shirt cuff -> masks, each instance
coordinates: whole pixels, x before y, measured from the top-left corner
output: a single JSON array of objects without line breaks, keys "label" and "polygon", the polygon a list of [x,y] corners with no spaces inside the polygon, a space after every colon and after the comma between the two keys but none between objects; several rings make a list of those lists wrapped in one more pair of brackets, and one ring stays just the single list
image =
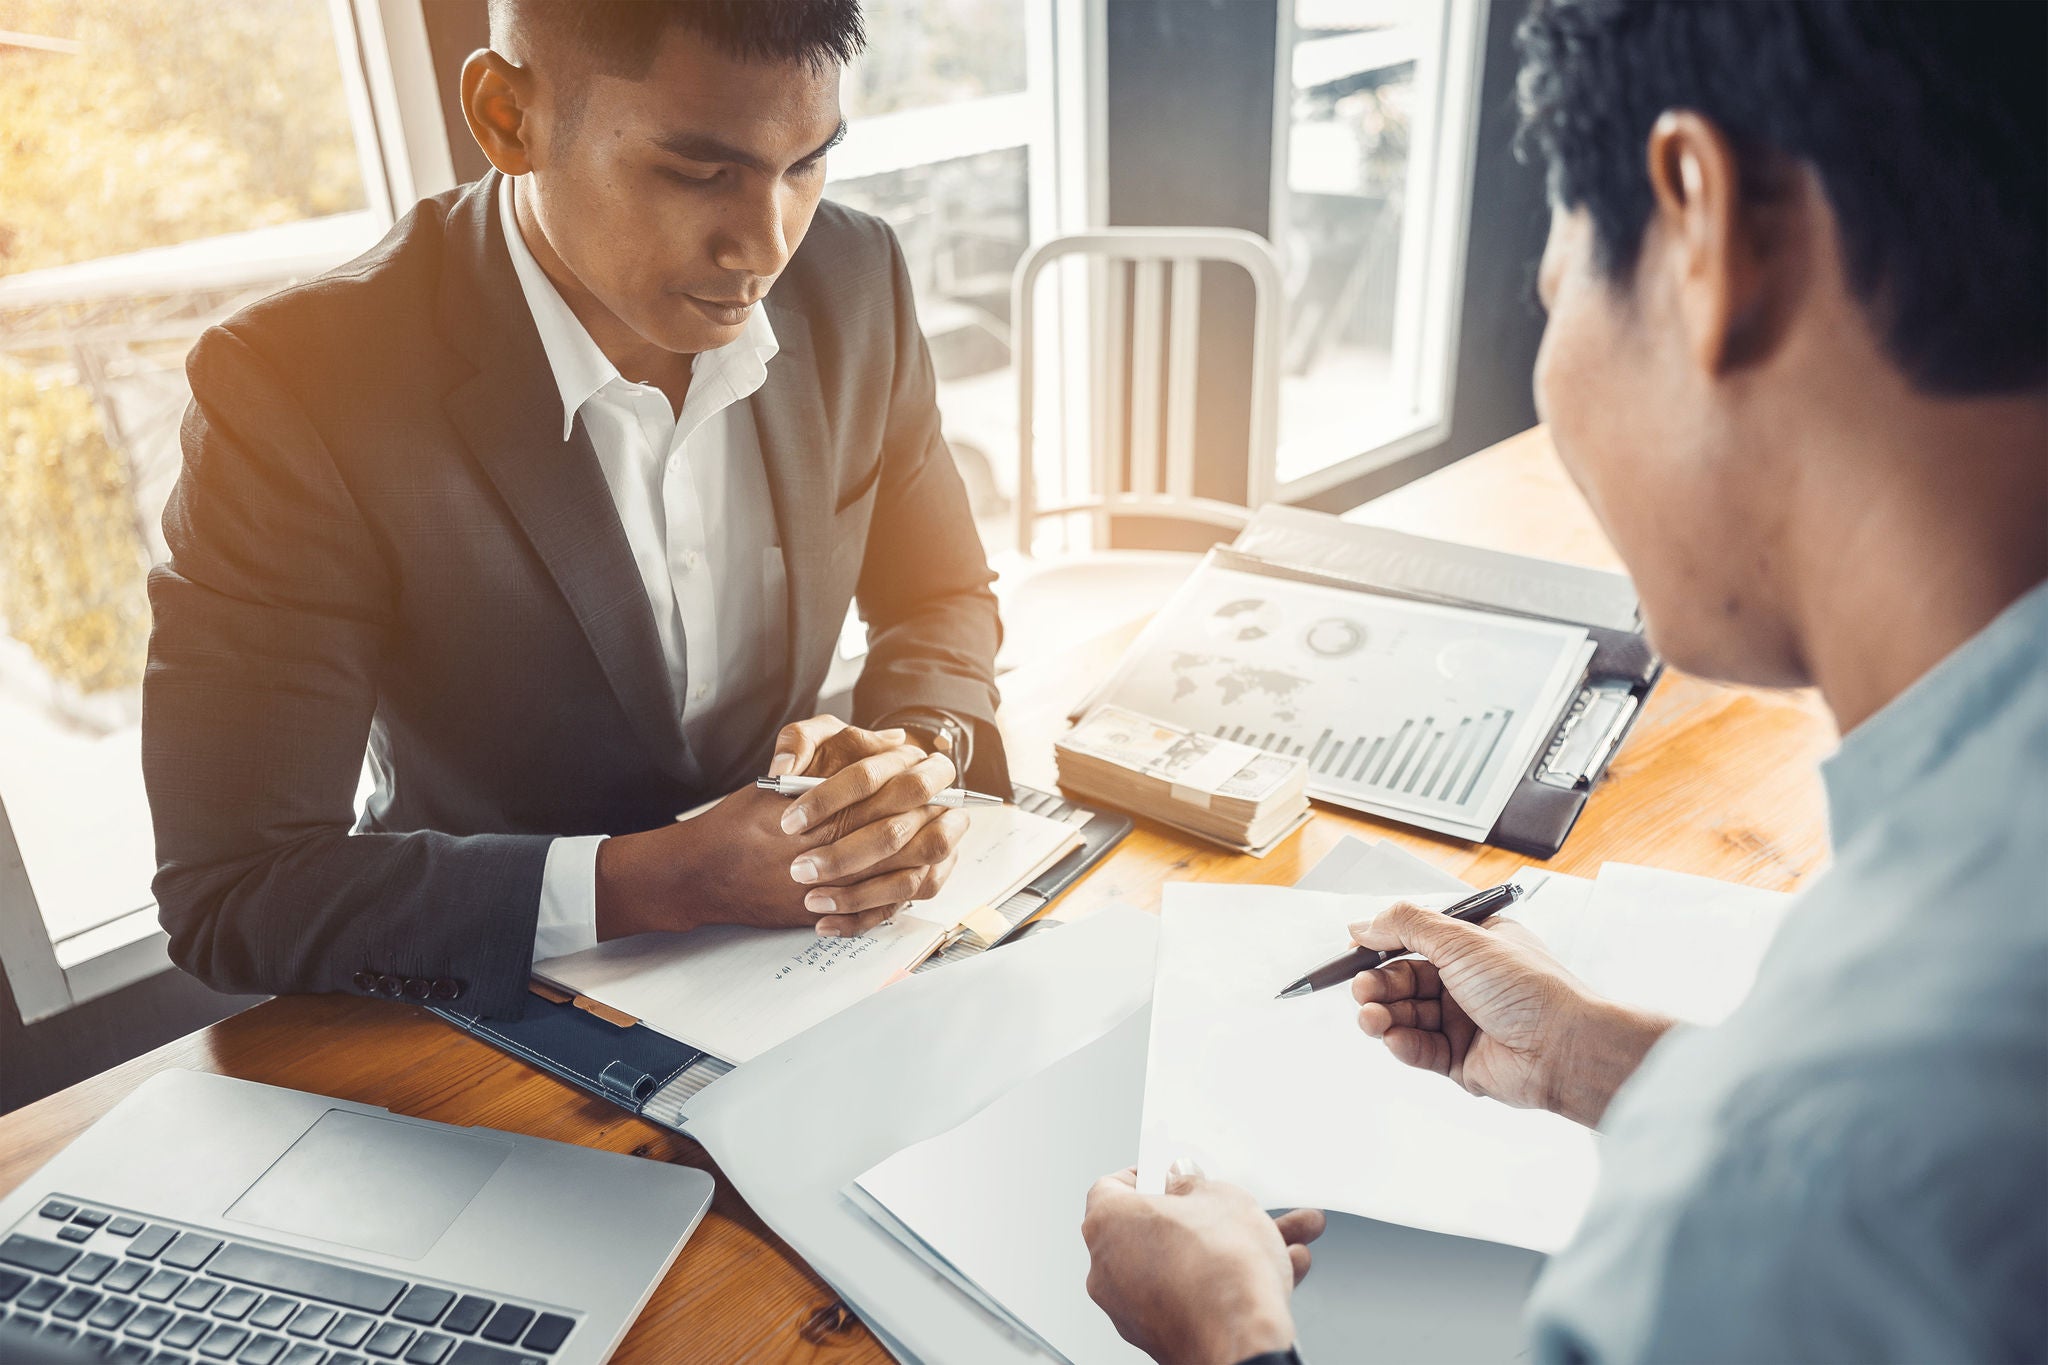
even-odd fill
[{"label": "shirt cuff", "polygon": [[550,845],[546,856],[532,958],[536,962],[592,948],[597,945],[595,895],[595,866],[598,848],[607,835],[557,837]]}]

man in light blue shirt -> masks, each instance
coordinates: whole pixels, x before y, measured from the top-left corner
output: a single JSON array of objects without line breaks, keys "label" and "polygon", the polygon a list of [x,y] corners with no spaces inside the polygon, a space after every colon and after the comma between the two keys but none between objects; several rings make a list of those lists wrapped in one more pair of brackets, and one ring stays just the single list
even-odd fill
[{"label": "man in light blue shirt", "polygon": [[[1594,997],[1516,927],[1476,928],[1399,906],[1358,934],[1360,943],[1421,954],[1356,978],[1360,1027],[1404,1060],[1508,1104],[1551,1109],[1603,1131],[1601,1184],[1583,1228],[1540,1277],[1529,1312],[1535,1359],[1548,1362],[2048,1360],[2048,202],[2044,6],[1538,0],[1521,32],[1523,145],[1548,167],[1554,216],[1539,283],[1550,315],[1535,386],[1559,453],[1635,575],[1654,642],[1680,668],[1754,684],[1817,686],[1846,737],[1825,771],[1835,863],[1792,911],[1746,1002],[1719,1028],[1694,1028]],[[1290,1287],[1307,1268],[1319,1214],[1267,1217],[1244,1193],[1192,1176],[1157,1197],[1138,1195],[1125,1175],[1101,1181],[1089,1199],[1090,1290],[1126,1337],[1164,1361],[1219,1365],[1293,1357]],[[1375,1358],[1369,1327],[1354,1356]]]},{"label": "man in light blue shirt", "polygon": [[1532,1307],[1541,1360],[2048,1360],[2048,852],[2048,587],[2038,587],[1851,734],[1824,769],[1836,863],[1789,916],[1747,1003],[1719,1028],[1670,1030],[1607,1109],[1600,1194],[1576,1241],[1542,1276]]}]

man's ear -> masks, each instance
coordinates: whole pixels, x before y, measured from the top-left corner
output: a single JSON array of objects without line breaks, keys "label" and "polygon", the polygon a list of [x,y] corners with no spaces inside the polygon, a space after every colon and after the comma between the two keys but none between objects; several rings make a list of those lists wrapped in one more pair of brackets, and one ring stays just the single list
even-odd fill
[{"label": "man's ear", "polygon": [[508,176],[520,176],[532,170],[530,109],[534,90],[534,75],[489,48],[475,51],[464,61],[460,83],[462,108],[473,137],[494,167]]},{"label": "man's ear", "polygon": [[1726,134],[1708,119],[1688,111],[1666,111],[1652,127],[1646,150],[1657,239],[1693,360],[1705,372],[1717,375],[1760,360],[1775,344],[1799,289],[1801,273],[1789,259],[1797,233],[1788,233],[1787,197],[1772,185],[1773,168],[1743,166]]}]

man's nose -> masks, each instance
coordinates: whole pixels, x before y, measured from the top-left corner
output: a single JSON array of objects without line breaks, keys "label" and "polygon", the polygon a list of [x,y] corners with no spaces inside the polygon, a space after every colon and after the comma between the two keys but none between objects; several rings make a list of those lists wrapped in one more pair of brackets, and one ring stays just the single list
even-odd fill
[{"label": "man's nose", "polygon": [[714,258],[721,269],[771,279],[780,273],[788,261],[789,249],[785,230],[786,208],[781,188],[777,187],[744,197],[735,206],[734,212],[721,223],[721,232],[714,249]]}]

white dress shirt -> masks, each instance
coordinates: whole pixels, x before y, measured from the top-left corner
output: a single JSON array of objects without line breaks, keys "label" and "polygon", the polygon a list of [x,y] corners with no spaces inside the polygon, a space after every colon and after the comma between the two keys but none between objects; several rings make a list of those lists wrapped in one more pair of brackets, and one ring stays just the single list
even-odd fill
[{"label": "white dress shirt", "polygon": [[[716,772],[756,742],[781,693],[765,683],[783,676],[786,579],[759,440],[746,399],[760,388],[779,346],[763,308],[756,307],[736,340],[693,357],[690,386],[679,414],[660,389],[625,379],[595,343],[538,264],[523,236],[514,211],[515,177],[503,179],[498,204],[511,261],[562,398],[564,450],[580,418],[613,498],[649,600],[691,760],[701,772]],[[535,941],[535,961],[594,946],[597,836],[558,837],[547,855]]]}]

